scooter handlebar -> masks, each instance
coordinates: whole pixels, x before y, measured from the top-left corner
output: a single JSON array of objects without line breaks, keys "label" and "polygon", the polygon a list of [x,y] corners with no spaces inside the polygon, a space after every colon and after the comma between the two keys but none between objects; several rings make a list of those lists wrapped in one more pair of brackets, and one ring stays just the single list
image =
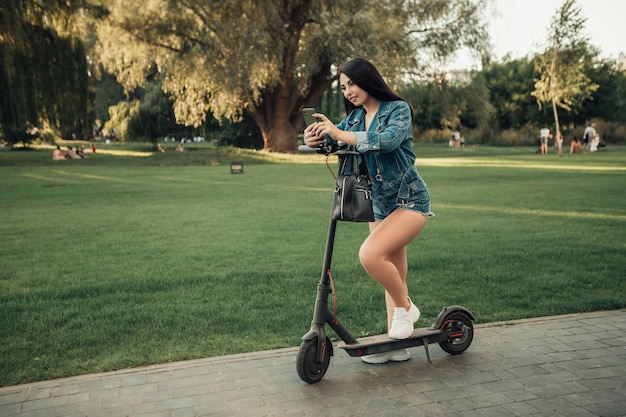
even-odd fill
[{"label": "scooter handlebar", "polygon": [[342,142],[337,143],[333,142],[326,142],[317,148],[313,148],[305,144],[298,147],[298,152],[303,153],[310,153],[314,152],[325,155],[335,154],[338,155],[354,155],[359,154],[357,151],[349,149],[349,145]]}]

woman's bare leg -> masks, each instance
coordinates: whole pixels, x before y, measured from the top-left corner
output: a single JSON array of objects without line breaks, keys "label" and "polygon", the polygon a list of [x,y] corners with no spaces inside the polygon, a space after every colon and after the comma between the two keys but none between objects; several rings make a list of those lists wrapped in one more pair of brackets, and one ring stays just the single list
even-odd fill
[{"label": "woman's bare leg", "polygon": [[[397,267],[398,271],[406,289],[407,295],[408,293],[407,279],[408,269],[407,246],[405,246],[389,256],[388,259],[391,262]],[[391,323],[394,312],[395,306],[393,300],[387,291],[385,289],[385,297],[387,314],[388,330],[391,328]]]},{"label": "woman's bare leg", "polygon": [[377,222],[370,226],[371,233],[361,246],[359,253],[360,261],[368,274],[385,288],[386,292],[387,306],[392,303],[394,307],[403,307],[408,311],[410,305],[406,280],[407,269],[406,252],[406,245],[420,233],[427,221],[427,216],[413,211],[405,210],[396,210],[382,222]]}]

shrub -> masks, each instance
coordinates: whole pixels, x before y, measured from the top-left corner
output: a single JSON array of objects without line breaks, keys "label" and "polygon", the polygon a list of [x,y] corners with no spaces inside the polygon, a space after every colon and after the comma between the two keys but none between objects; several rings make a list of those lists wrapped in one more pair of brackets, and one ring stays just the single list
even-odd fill
[{"label": "shrub", "polygon": [[497,139],[490,143],[496,145],[515,146],[522,146],[535,145],[538,132],[536,129],[530,126],[525,126],[520,129],[508,129],[501,132],[497,135]]}]

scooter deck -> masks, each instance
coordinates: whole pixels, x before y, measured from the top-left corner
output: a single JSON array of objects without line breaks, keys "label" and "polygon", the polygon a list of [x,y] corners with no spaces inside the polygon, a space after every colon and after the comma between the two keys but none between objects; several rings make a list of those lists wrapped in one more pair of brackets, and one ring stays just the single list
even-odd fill
[{"label": "scooter deck", "polygon": [[424,345],[430,343],[438,343],[443,335],[440,329],[420,328],[414,330],[413,334],[407,339],[390,339],[387,334],[366,337],[357,339],[357,343],[353,344],[348,344],[342,341],[338,343],[337,347],[346,350],[350,356],[361,356],[369,354],[382,352],[404,348]]}]

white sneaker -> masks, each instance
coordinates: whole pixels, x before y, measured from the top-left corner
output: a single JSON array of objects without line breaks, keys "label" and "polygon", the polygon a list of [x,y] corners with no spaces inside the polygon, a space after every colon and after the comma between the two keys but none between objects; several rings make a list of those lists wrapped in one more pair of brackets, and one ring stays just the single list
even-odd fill
[{"label": "white sneaker", "polygon": [[413,324],[420,318],[420,310],[411,302],[411,306],[408,312],[403,307],[395,307],[391,327],[388,333],[389,338],[394,339],[405,339],[410,337],[413,333],[414,329]]},{"label": "white sneaker", "polygon": [[386,363],[390,361],[399,362],[406,361],[410,359],[410,352],[406,349],[402,349],[363,356],[361,356],[361,360],[366,363],[371,364],[381,364]]}]

